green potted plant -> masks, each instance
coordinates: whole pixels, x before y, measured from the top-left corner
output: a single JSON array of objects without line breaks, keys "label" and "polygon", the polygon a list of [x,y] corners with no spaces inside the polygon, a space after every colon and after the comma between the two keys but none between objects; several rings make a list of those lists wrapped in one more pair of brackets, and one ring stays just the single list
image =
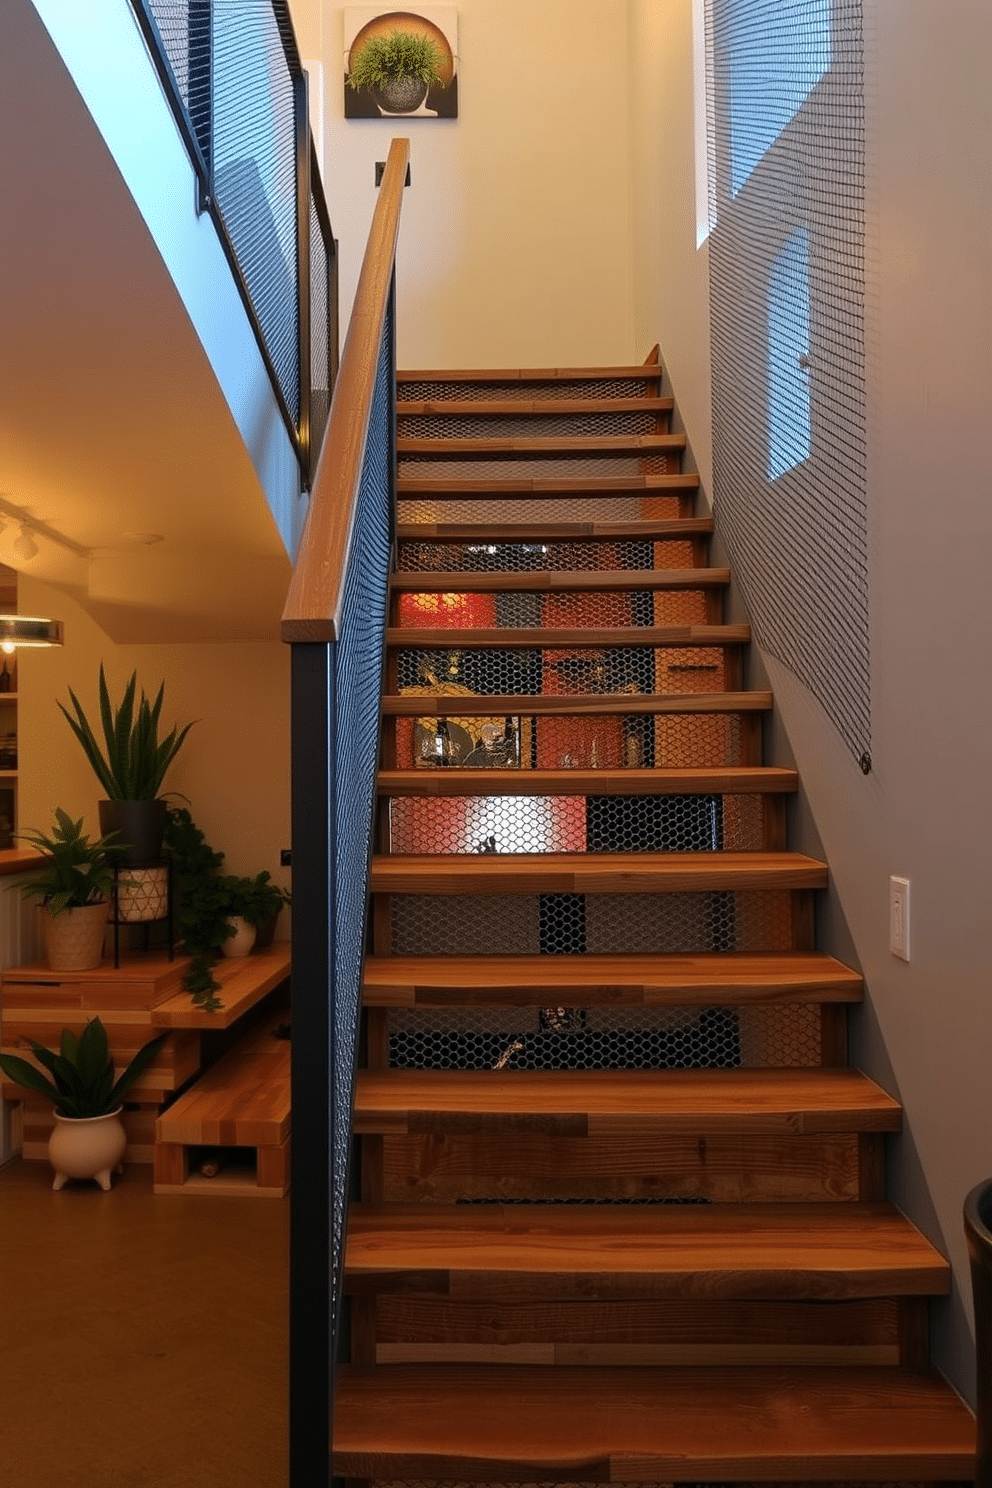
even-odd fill
[{"label": "green potted plant", "polygon": [[395,30],[386,35],[372,33],[351,56],[348,83],[354,90],[367,89],[375,101],[384,111],[395,114],[412,113],[423,103],[431,85],[445,86],[445,80],[439,69],[443,60],[442,48],[429,36],[418,32]]},{"label": "green potted plant", "polygon": [[102,956],[104,933],[114,888],[114,860],[121,850],[111,833],[93,841],[83,833],[83,818],[74,821],[62,808],[55,809],[55,826],[50,836],[34,829],[19,835],[43,855],[42,868],[20,887],[25,897],[40,899],[44,908],[43,935],[47,965],[54,970],[85,970],[99,965]]},{"label": "green potted plant", "polygon": [[106,1031],[98,1017],[88,1022],[78,1038],[68,1029],[62,1030],[58,1054],[32,1040],[26,1041],[43,1070],[22,1058],[0,1053],[0,1070],[17,1085],[53,1100],[56,1125],[49,1140],[49,1159],[55,1172],[54,1189],[60,1190],[68,1178],[94,1178],[104,1191],[111,1187],[111,1173],[123,1158],[127,1139],[120,1116],[126,1093],[154,1058],[167,1036],[163,1034],[144,1044],[121,1075],[115,1079],[115,1064],[109,1053]]},{"label": "green potted plant", "polygon": [[227,956],[246,955],[254,946],[271,943],[277,917],[283,907],[291,903],[291,893],[272,882],[270,872],[263,870],[253,877],[228,875],[221,880],[228,923],[234,925],[234,933],[223,941],[222,949]]},{"label": "green potted plant", "polygon": [[136,708],[136,672],[131,674],[119,706],[112,705],[102,663],[99,676],[100,723],[103,736],[103,746],[73,690],[69,690],[74,714],[61,703],[57,704],[81,745],[108,798],[99,802],[101,832],[118,831],[125,850],[123,861],[131,866],[153,863],[161,857],[167,803],[159,796],[166,773],[193,725],[175,726],[160,741],[159,724],[164,695],[164,682],[151,703],[142,689]]}]

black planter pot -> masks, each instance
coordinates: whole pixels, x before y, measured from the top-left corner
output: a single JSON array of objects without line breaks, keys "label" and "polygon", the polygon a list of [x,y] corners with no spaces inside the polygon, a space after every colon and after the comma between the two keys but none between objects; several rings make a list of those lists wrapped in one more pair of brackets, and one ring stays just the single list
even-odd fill
[{"label": "black planter pot", "polygon": [[98,806],[101,835],[116,831],[120,833],[118,841],[128,846],[119,860],[122,867],[137,867],[158,862],[162,856],[163,837],[168,807],[164,799],[131,801],[100,800]]},{"label": "black planter pot", "polygon": [[428,84],[414,77],[403,77],[385,82],[372,90],[373,96],[378,105],[389,113],[400,115],[414,112],[426,99],[428,91]]},{"label": "black planter pot", "polygon": [[975,1483],[977,1488],[992,1488],[992,1181],[986,1181],[968,1193],[964,1206],[964,1224],[970,1262],[976,1331],[977,1396],[977,1441]]}]

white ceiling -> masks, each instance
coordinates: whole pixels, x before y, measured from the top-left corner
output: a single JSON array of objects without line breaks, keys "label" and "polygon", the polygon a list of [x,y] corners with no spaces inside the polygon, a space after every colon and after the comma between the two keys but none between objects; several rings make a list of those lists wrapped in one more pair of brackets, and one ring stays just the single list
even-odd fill
[{"label": "white ceiling", "polygon": [[9,551],[13,526],[0,534],[0,559],[72,593],[116,641],[205,640],[275,637],[291,568],[256,472],[179,295],[102,139],[31,5],[4,1],[0,8],[0,514],[23,513],[50,531],[34,532],[39,554],[26,562]]}]

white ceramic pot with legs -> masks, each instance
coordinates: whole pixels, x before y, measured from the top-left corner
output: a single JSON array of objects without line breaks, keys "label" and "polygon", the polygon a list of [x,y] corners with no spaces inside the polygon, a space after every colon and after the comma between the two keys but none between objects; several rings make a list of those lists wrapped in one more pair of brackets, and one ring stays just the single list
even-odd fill
[{"label": "white ceramic pot with legs", "polygon": [[121,1118],[122,1106],[115,1111],[91,1118],[71,1118],[55,1113],[55,1126],[49,1138],[49,1160],[55,1172],[53,1188],[59,1191],[69,1178],[94,1179],[105,1192],[111,1188],[111,1172],[119,1168],[128,1142]]}]

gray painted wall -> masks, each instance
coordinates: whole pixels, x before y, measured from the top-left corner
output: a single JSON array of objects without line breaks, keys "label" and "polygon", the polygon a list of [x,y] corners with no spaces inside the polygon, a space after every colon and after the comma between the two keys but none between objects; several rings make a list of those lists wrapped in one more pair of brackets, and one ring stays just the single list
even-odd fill
[{"label": "gray painted wall", "polygon": [[[987,595],[992,547],[992,458],[987,431],[991,406],[992,260],[992,9],[985,0],[865,0],[867,65],[869,535],[873,669],[873,773],[865,777],[815,701],[779,662],[755,656],[755,674],[766,668],[778,702],[767,755],[777,763],[795,757],[804,786],[794,811],[793,845],[827,854],[833,881],[818,918],[821,944],[864,968],[867,1003],[852,1019],[852,1057],[905,1103],[905,1132],[890,1143],[889,1194],[954,1262],[955,1295],[933,1306],[933,1359],[963,1393],[974,1399],[973,1335],[960,1206],[969,1187],[992,1175],[992,1128],[988,1098],[992,1027],[992,892],[985,874],[992,823],[986,772],[992,756],[992,623]],[[633,0],[632,34],[635,47],[634,157],[642,164],[660,156],[659,131],[670,167],[662,256],[652,256],[651,226],[657,219],[658,176],[642,168],[635,171],[635,239],[639,265],[634,335],[655,326],[701,471],[710,469],[709,415],[701,343],[708,341],[705,250],[695,247],[693,116],[658,88],[665,77],[692,75],[692,0]],[[906,965],[888,951],[888,878],[896,873],[912,883],[912,960]]]}]

